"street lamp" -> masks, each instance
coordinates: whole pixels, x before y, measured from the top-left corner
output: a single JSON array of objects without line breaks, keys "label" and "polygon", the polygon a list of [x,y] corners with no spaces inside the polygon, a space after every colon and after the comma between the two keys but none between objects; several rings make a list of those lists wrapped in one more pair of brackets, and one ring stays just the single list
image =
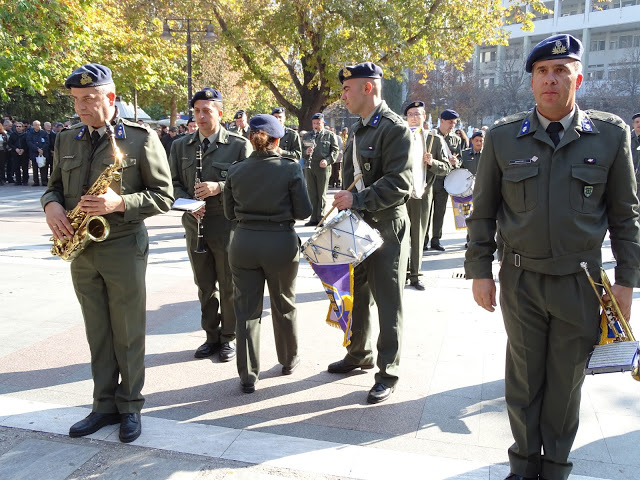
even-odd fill
[{"label": "street lamp", "polygon": [[[211,21],[206,19],[174,18],[166,18],[163,27],[163,31],[160,37],[164,40],[171,40],[173,37],[173,32],[180,33],[187,33],[187,39],[186,43],[187,51],[187,65],[188,99],[187,104],[189,113],[191,111],[190,103],[193,95],[192,88],[192,77],[191,32],[200,32],[205,33],[204,37],[205,41],[214,42],[216,38]],[[192,29],[191,24],[193,22],[200,25],[207,23],[206,29]],[[169,22],[175,22],[179,28],[170,28]]]}]

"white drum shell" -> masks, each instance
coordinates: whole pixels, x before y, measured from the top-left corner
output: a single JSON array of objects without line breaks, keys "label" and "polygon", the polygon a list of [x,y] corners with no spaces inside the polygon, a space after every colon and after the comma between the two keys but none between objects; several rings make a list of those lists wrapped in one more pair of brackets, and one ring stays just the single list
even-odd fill
[{"label": "white drum shell", "polygon": [[313,234],[302,246],[302,253],[311,263],[320,264],[352,264],[356,266],[374,252],[383,242],[382,238],[377,230],[369,226],[357,213],[350,210],[343,210],[326,223],[321,229]]}]

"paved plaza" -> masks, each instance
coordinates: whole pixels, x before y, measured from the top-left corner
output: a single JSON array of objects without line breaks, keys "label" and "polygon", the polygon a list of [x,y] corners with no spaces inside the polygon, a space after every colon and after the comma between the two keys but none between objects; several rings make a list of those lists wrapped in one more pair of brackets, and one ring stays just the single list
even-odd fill
[{"label": "paved plaza", "polygon": [[[508,474],[507,449],[511,442],[504,398],[504,356],[506,339],[499,311],[491,314],[476,306],[463,271],[465,231],[455,231],[451,211],[445,218],[444,253],[426,252],[422,265],[424,293],[406,286],[404,298],[404,329],[400,383],[389,401],[376,405],[366,404],[367,392],[374,383],[373,370],[334,375],[325,372],[328,364],[343,357],[342,332],[325,324],[328,300],[307,262],[302,261],[296,287],[302,363],[292,376],[282,376],[274,346],[268,294],[264,303],[261,352],[262,373],[254,394],[242,394],[235,362],[219,363],[217,358],[198,360],[192,354],[203,341],[198,304],[179,214],[175,212],[149,219],[150,252],[147,276],[147,325],[145,401],[142,436],[130,445],[119,443],[117,426],[106,427],[90,437],[72,439],[66,436],[70,425],[89,414],[92,402],[90,359],[80,310],[71,282],[68,263],[50,255],[49,234],[38,199],[45,189],[7,185],[0,189],[0,479],[224,479],[352,479],[501,480]],[[572,453],[575,480],[640,479],[640,386],[628,373],[587,377],[583,394],[580,429]],[[607,241],[603,249],[605,265],[611,271],[613,258]],[[303,242],[313,233],[311,227],[296,227]],[[634,316],[640,317],[639,292],[634,293]],[[640,331],[639,320],[631,323]]]}]

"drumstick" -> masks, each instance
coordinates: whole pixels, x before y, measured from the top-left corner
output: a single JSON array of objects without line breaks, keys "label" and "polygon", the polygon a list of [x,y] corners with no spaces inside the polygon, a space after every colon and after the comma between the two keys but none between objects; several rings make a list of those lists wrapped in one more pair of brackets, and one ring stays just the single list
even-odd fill
[{"label": "drumstick", "polygon": [[[337,207],[333,206],[332,207],[323,217],[316,227],[316,229],[320,227],[324,222],[327,218],[333,211],[333,210]],[[355,178],[351,185],[346,189],[346,191],[350,191],[357,183],[362,177],[363,175],[364,174],[360,173]]]},{"label": "drumstick", "polygon": [[431,130],[431,131],[427,133],[430,133],[431,135],[430,142],[428,148],[427,153],[430,153],[432,148],[433,142],[436,134],[434,130]]}]

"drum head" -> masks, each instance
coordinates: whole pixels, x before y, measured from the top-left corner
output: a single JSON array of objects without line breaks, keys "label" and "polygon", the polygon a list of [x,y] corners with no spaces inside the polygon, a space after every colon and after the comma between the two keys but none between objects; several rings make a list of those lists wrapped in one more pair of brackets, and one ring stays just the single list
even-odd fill
[{"label": "drum head", "polygon": [[465,197],[472,194],[475,177],[469,170],[461,168],[452,171],[444,178],[444,188],[450,195],[460,197]]}]

